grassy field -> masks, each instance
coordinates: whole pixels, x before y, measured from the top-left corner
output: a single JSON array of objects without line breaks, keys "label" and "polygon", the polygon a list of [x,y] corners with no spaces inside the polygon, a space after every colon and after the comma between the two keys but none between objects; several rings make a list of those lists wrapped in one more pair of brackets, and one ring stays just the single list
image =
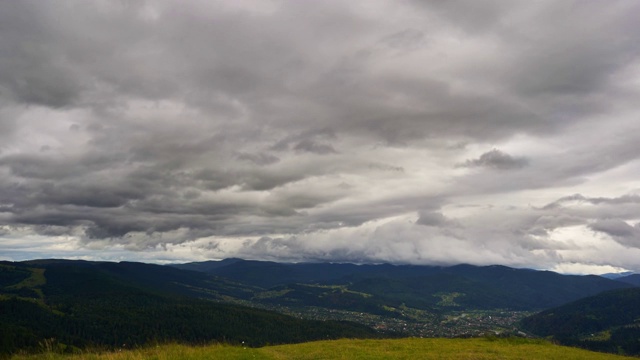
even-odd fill
[{"label": "grassy field", "polygon": [[598,353],[572,348],[554,345],[544,341],[517,339],[407,339],[385,340],[343,340],[314,342],[291,345],[271,346],[260,348],[248,348],[225,345],[216,345],[201,347],[195,347],[180,345],[165,345],[135,350],[125,350],[114,352],[90,353],[75,355],[60,355],[53,353],[45,353],[37,355],[14,355],[11,360],[34,359],[50,359],[69,360],[84,359],[107,360],[131,360],[154,359],[161,360],[194,359],[347,359],[351,360],[364,359],[472,359],[476,360],[489,359],[555,359],[570,360],[639,359],[637,358]]}]

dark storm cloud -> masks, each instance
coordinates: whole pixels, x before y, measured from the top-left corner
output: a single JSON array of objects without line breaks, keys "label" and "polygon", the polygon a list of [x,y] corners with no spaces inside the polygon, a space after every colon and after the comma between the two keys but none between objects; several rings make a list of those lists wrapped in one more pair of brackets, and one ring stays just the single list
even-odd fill
[{"label": "dark storm cloud", "polygon": [[526,158],[518,157],[514,157],[497,149],[492,149],[492,150],[482,154],[479,158],[466,161],[462,166],[469,167],[484,167],[501,170],[506,170],[522,168],[528,164],[528,160]]},{"label": "dark storm cloud", "polygon": [[599,204],[608,205],[630,205],[640,204],[640,196],[635,194],[631,194],[625,195],[618,197],[613,198],[597,197],[587,197],[581,194],[575,194],[563,197],[549,204],[545,205],[544,209],[551,209],[560,207],[564,204],[576,202],[581,203],[586,203],[596,205],[601,205]]},{"label": "dark storm cloud", "polygon": [[251,162],[257,165],[269,165],[281,161],[278,157],[270,154],[264,153],[253,154],[249,153],[241,153],[237,155],[238,160],[243,160]]},{"label": "dark storm cloud", "polygon": [[326,144],[318,143],[312,140],[307,139],[299,142],[292,148],[297,151],[309,152],[318,154],[323,155],[327,154],[336,153],[336,150],[330,145]]},{"label": "dark storm cloud", "polygon": [[457,220],[448,218],[439,212],[431,211],[418,211],[418,218],[416,221],[416,225],[427,226],[437,228],[445,234],[454,238],[458,236],[454,232],[461,230],[464,226]]},{"label": "dark storm cloud", "polygon": [[418,220],[417,219],[416,224],[428,226],[435,226],[437,227],[446,225],[449,221],[443,214],[436,212],[420,212]]},{"label": "dark storm cloud", "polygon": [[3,3],[0,13],[0,22],[2,26],[3,39],[0,43],[0,50],[5,60],[0,63],[0,82],[5,90],[18,102],[28,104],[38,104],[54,107],[61,107],[69,105],[76,100],[83,89],[73,65],[68,60],[65,56],[59,56],[57,40],[50,30],[58,24],[53,23],[46,9],[39,8],[38,4],[30,2],[17,3],[13,2]]},{"label": "dark storm cloud", "polygon": [[604,233],[610,236],[622,245],[630,247],[640,248],[640,228],[637,224],[634,226],[629,225],[628,223],[619,219],[602,219],[590,224],[589,227],[594,231]]},{"label": "dark storm cloud", "polygon": [[[568,3],[556,9],[541,9],[536,16],[540,19],[545,18],[551,26],[534,35],[530,34],[521,37],[524,46],[531,46],[522,53],[523,66],[531,72],[519,72],[519,76],[512,78],[516,88],[531,95],[580,95],[600,92],[610,86],[610,76],[622,67],[627,66],[629,59],[636,56],[640,47],[627,32],[635,28],[635,16],[638,10],[637,4],[616,3],[610,11],[616,13],[616,17],[598,16],[599,7],[597,3]],[[571,13],[571,21],[566,20]],[[536,26],[530,23],[524,26]],[[536,17],[530,19],[535,22]]]},{"label": "dark storm cloud", "polygon": [[331,145],[322,143],[336,138],[336,135],[334,131],[328,128],[323,129],[316,129],[305,131],[295,135],[290,135],[279,141],[271,147],[273,150],[282,151],[288,150],[292,148],[293,150],[321,154],[335,153],[336,152]]},{"label": "dark storm cloud", "polygon": [[619,219],[603,219],[605,220],[600,220],[588,226],[595,231],[599,231],[605,233],[614,237],[626,238],[631,237],[638,234],[636,229],[625,222]]}]

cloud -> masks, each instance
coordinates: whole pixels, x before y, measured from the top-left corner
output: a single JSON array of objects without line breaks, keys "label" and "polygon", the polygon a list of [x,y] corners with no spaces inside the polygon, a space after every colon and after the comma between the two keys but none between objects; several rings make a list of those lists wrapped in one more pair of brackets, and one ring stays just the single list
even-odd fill
[{"label": "cloud", "polygon": [[[607,5],[544,1],[527,4],[493,1],[480,5],[470,2],[265,2],[250,4],[223,1],[91,2],[66,0],[59,2],[0,2],[0,203],[0,252],[44,254],[58,241],[68,256],[100,256],[96,248],[124,258],[165,259],[172,250],[182,259],[224,255],[295,260],[391,261],[421,263],[489,262],[568,268],[602,266],[631,267],[636,235],[622,234],[637,222],[640,127],[637,108],[640,46],[636,3],[615,0]],[[21,236],[35,245],[16,245]],[[590,252],[594,247],[607,257]]]},{"label": "cloud", "polygon": [[330,145],[320,143],[310,140],[303,140],[295,145],[293,148],[294,150],[299,151],[308,152],[323,155],[338,152]]},{"label": "cloud", "polygon": [[238,160],[243,160],[251,162],[256,165],[268,165],[276,163],[281,160],[278,157],[270,154],[262,153],[255,154],[247,153],[241,153],[237,155]]},{"label": "cloud", "polygon": [[514,157],[497,149],[492,149],[492,150],[482,154],[479,158],[465,161],[466,162],[460,166],[469,167],[485,167],[493,169],[503,170],[518,169],[525,166],[529,163],[526,158],[518,157]]},{"label": "cloud", "polygon": [[589,225],[589,229],[606,234],[610,236],[622,245],[629,247],[640,248],[640,227],[630,225],[626,222],[619,219],[601,219]]},{"label": "cloud", "polygon": [[449,219],[445,217],[442,213],[436,212],[428,212],[422,211],[417,214],[419,214],[418,221],[417,219],[416,224],[427,226],[439,227],[452,226],[457,226],[456,222]]}]

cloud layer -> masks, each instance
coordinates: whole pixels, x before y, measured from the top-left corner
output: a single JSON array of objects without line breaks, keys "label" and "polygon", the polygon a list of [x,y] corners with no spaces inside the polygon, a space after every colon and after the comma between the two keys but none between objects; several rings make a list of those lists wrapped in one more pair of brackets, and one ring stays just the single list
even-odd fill
[{"label": "cloud layer", "polygon": [[640,115],[636,100],[640,94],[640,45],[639,4],[626,1],[599,3],[572,2],[452,1],[446,3],[375,1],[240,1],[146,2],[21,1],[0,3],[0,253],[6,260],[50,256],[157,261],[196,260],[236,256],[293,261],[508,264],[573,272],[605,272],[621,269],[638,270],[639,236]]}]

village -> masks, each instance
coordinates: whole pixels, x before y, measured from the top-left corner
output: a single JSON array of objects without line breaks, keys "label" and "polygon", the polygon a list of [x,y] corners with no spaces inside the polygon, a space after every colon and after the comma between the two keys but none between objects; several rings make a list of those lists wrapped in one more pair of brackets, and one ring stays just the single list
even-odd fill
[{"label": "village", "polygon": [[385,316],[363,312],[350,311],[320,307],[290,307],[278,305],[269,305],[250,303],[245,304],[279,312],[299,318],[319,320],[351,321],[371,327],[384,334],[392,335],[418,337],[457,337],[500,336],[523,335],[517,328],[517,322],[533,312],[508,310],[478,310],[452,311],[441,313],[433,313],[404,307],[398,310],[398,316]]}]

